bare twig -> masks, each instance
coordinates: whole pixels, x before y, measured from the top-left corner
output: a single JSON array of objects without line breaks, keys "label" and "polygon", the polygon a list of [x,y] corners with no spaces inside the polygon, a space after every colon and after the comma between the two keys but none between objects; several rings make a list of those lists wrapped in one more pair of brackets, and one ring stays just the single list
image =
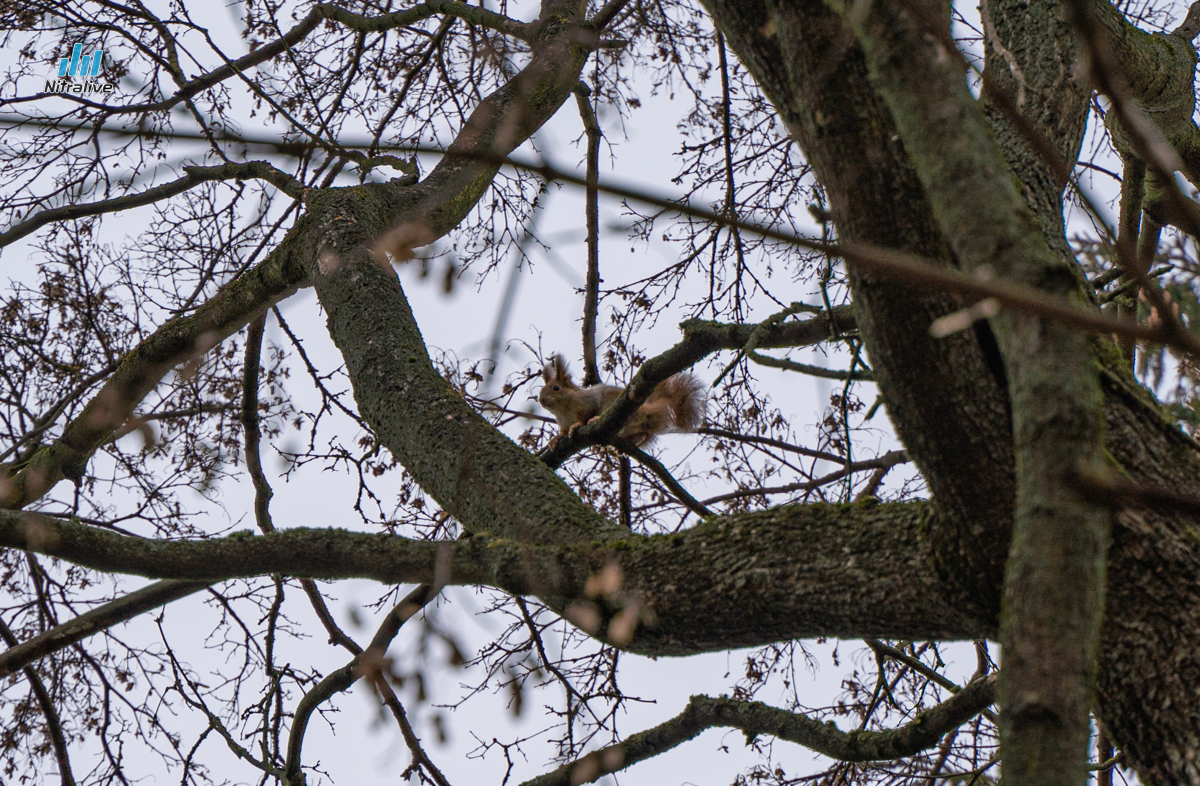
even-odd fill
[{"label": "bare twig", "polygon": [[[71,766],[67,744],[60,718],[50,695],[37,672],[32,666],[25,666],[23,673],[32,690],[45,719],[48,733],[58,766],[62,786],[75,786],[75,781]],[[11,649],[20,643],[9,627],[0,618],[0,636]]]},{"label": "bare twig", "polygon": [[582,331],[583,341],[584,374],[583,383],[586,387],[601,383],[597,364],[596,339],[600,276],[599,270],[598,177],[598,165],[599,147],[602,133],[590,102],[590,91],[584,83],[580,82],[575,91],[579,112],[582,118],[587,138],[585,205],[587,240],[587,264]]},{"label": "bare twig", "polygon": [[669,491],[686,507],[698,516],[705,518],[713,515],[712,511],[699,502],[679,484],[666,467],[656,459],[643,451],[631,442],[624,439],[614,439],[612,443],[614,447],[638,460],[640,464],[648,469],[666,485]]},{"label": "bare twig", "polygon": [[906,463],[910,460],[905,450],[895,450],[884,454],[876,458],[850,463],[829,474],[811,480],[774,487],[762,487],[737,490],[703,500],[704,505],[752,496],[807,491],[811,491],[843,478],[854,472],[870,469],[889,468],[898,464]]}]

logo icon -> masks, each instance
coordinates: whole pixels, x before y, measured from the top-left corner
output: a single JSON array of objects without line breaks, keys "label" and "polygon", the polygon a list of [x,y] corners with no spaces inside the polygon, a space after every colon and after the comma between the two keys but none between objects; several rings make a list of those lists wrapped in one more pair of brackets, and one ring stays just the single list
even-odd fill
[{"label": "logo icon", "polygon": [[[108,82],[95,80],[100,74],[103,58],[103,50],[97,49],[88,55],[83,55],[83,44],[75,43],[70,58],[62,58],[59,62],[57,79],[46,79],[44,91],[48,93],[61,93],[84,94],[90,93],[109,94],[114,92],[116,86]],[[73,81],[77,77],[83,81]]]},{"label": "logo icon", "polygon": [[[73,48],[71,58],[61,58],[58,73],[59,77],[70,77],[81,76],[85,78],[89,76],[93,77],[98,76],[102,60],[103,50],[97,50],[91,55],[81,57],[82,49],[82,44],[76,43]],[[88,73],[90,65],[90,74]]]}]

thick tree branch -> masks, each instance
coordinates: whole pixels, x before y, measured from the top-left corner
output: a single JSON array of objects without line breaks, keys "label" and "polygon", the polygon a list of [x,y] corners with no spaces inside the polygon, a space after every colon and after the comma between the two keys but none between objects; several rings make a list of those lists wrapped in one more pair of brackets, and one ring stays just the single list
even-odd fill
[{"label": "thick tree branch", "polygon": [[[1091,74],[1097,89],[1112,99],[1114,111],[1105,116],[1115,147],[1123,154],[1136,154],[1165,180],[1178,167],[1196,185],[1200,185],[1200,132],[1193,120],[1195,107],[1194,74],[1198,56],[1193,44],[1195,21],[1200,15],[1194,3],[1183,24],[1169,35],[1150,34],[1132,25],[1109,0],[1072,0],[1064,5],[1086,48]],[[1190,234],[1199,234],[1200,210],[1173,186],[1165,196],[1173,204],[1172,221]]]},{"label": "thick tree branch", "polygon": [[380,264],[372,249],[394,252],[425,244],[459,223],[485,190],[505,157],[554,114],[574,89],[589,51],[578,43],[577,2],[543,2],[532,58],[522,72],[478,105],[444,158],[445,172],[436,172],[414,189],[436,189],[440,199],[425,204],[397,205],[383,212],[360,203],[347,204],[341,213],[358,217],[314,255],[316,291],[326,311],[330,334],[342,353],[362,415],[385,447],[404,465],[421,487],[470,531],[496,531],[519,540],[566,543],[625,536],[627,530],[598,516],[547,468],[481,418],[433,368],[422,337],[394,271]]},{"label": "thick tree branch", "polygon": [[1193,2],[1190,7],[1182,23],[1171,31],[1171,35],[1181,37],[1189,41],[1194,40],[1200,33],[1200,2]]},{"label": "thick tree branch", "polygon": [[[929,322],[963,307],[957,298],[936,295],[927,283],[886,278],[851,262],[848,267],[862,334],[893,424],[925,476],[942,515],[931,523],[932,558],[948,585],[969,588],[980,609],[998,609],[1013,501],[1013,456],[1006,374],[986,322],[936,342],[928,339]],[[717,24],[781,115],[827,193],[840,239],[913,252],[932,264],[952,265],[940,230],[931,218],[927,193],[913,171],[907,146],[866,70],[861,48],[844,18],[818,0],[768,4],[757,0],[705,0]],[[1194,689],[1200,669],[1195,638],[1200,597],[1192,577],[1198,570],[1192,517],[1145,510],[1126,516],[1119,513],[1109,558],[1108,612],[1099,675],[1099,708],[1105,725],[1146,782],[1194,782],[1200,775],[1194,759],[1200,715]],[[1026,112],[1044,132],[1052,125],[1067,159],[1090,94],[1084,82],[1082,101],[1065,100],[1083,78],[1069,37],[1057,35],[1065,23],[1058,3],[988,0],[1001,42],[1014,54],[1030,85],[1049,88],[1028,97],[1043,104]],[[1200,471],[1195,446],[1129,378],[1105,371],[1107,448],[1135,481],[1195,495]],[[1033,201],[1042,210],[1048,192],[1054,210],[1039,214],[1043,230],[1064,250],[1060,193],[1047,178],[1020,166],[1031,161],[1021,134],[992,127],[1019,183],[1044,195]],[[989,52],[988,73],[1007,74],[1007,62]],[[1050,106],[1083,106],[1079,113],[1045,111]],[[952,47],[944,50],[948,62],[961,62]],[[940,41],[946,34],[939,28],[931,37]],[[1190,86],[1191,72],[1177,78]]]},{"label": "thick tree branch", "polygon": [[1191,40],[1196,36],[1193,24],[1200,16],[1194,2],[1183,24],[1168,35],[1147,33],[1128,21],[1117,6],[1107,0],[1087,0],[1089,11],[1097,23],[1096,33],[1119,71],[1125,87],[1154,120],[1169,142],[1180,132],[1195,133],[1192,117],[1195,101],[1192,79],[1198,56]]},{"label": "thick tree branch", "polygon": [[[941,530],[931,532],[934,559],[948,582],[968,589],[983,614],[999,609],[999,586],[1007,551],[1013,492],[1011,445],[1010,428],[1002,365],[986,325],[936,340],[928,330],[934,321],[963,308],[963,299],[914,276],[901,276],[850,260],[847,266],[859,328],[898,435],[913,456],[945,516]],[[953,272],[954,262],[892,117],[869,76],[862,49],[844,17],[819,0],[802,0],[781,4],[750,0],[704,0],[728,41],[779,112],[829,198],[829,212],[841,242],[898,250],[925,259],[924,271]],[[970,406],[946,407],[946,401],[971,402]]]},{"label": "thick tree branch", "polygon": [[54,443],[43,449],[15,476],[0,479],[0,508],[20,508],[38,499],[63,478],[80,479],[92,454],[129,418],[134,408],[175,365],[210,349],[266,308],[284,298],[307,280],[314,267],[327,276],[339,265],[339,251],[350,248],[379,274],[379,253],[426,244],[448,232],[462,220],[489,186],[502,158],[553,114],[575,83],[588,50],[577,42],[578,26],[563,22],[559,6],[548,2],[543,12],[533,59],[513,80],[480,102],[441,161],[424,181],[412,187],[402,183],[368,184],[353,188],[308,192],[307,212],[266,260],[231,283],[194,313],[165,324],[125,357],[115,374]]},{"label": "thick tree branch", "polygon": [[[333,529],[291,529],[263,536],[245,533],[199,541],[158,541],[131,537],[95,527],[57,521],[35,513],[0,511],[0,546],[49,555],[97,570],[209,583],[234,578],[277,574],[321,579],[366,578],[388,583],[485,584],[516,594],[536,594],[561,613],[572,599],[595,604],[604,624],[632,602],[639,608],[640,627],[622,648],[647,654],[687,654],[813,636],[977,639],[995,635],[995,621],[969,615],[970,598],[950,595],[929,562],[926,536],[935,515],[928,503],[879,504],[869,501],[852,505],[785,506],[760,512],[713,517],[682,533],[563,545],[534,545],[482,534],[452,542],[431,542]],[[625,579],[618,593],[600,598],[588,598],[588,579],[615,562]],[[604,626],[592,634],[605,638]]]},{"label": "thick tree branch", "polygon": [[717,727],[734,728],[744,732],[748,740],[759,735],[768,735],[804,746],[816,752],[841,761],[860,762],[897,759],[913,755],[934,745],[946,734],[985,710],[994,700],[996,689],[995,675],[976,680],[942,703],[924,711],[908,724],[892,730],[843,732],[832,723],[824,722],[757,702],[694,695],[682,714],[658,726],[632,735],[623,742],[589,754],[554,771],[525,782],[522,786],[575,786],[597,780],[601,777],[662,753],[694,738],[707,729]]}]

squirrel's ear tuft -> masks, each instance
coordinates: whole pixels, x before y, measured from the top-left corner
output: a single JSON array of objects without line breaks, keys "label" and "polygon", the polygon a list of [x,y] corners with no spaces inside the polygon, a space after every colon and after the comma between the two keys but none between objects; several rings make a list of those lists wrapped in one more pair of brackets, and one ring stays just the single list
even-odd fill
[{"label": "squirrel's ear tuft", "polygon": [[543,369],[543,378],[548,384],[552,381],[556,382],[565,387],[573,387],[569,369],[562,355],[555,353]]},{"label": "squirrel's ear tuft", "polygon": [[571,372],[570,368],[566,367],[566,362],[563,358],[563,356],[556,353],[550,360],[554,366],[554,377],[558,377],[558,384],[565,386],[570,386],[571,382]]}]

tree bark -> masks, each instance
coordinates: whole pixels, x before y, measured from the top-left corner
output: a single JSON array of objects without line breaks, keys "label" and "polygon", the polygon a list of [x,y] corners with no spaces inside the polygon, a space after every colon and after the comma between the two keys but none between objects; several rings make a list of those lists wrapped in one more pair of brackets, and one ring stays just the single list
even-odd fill
[{"label": "tree bark", "polygon": [[[481,534],[451,542],[433,542],[333,529],[291,528],[260,537],[247,532],[206,540],[167,542],[137,538],[26,512],[0,511],[0,546],[42,553],[97,570],[188,582],[208,582],[275,574],[322,579],[367,578],[385,583],[484,584],[516,594],[536,594],[569,618],[571,604],[583,604],[598,623],[587,631],[607,640],[606,624],[624,610],[639,623],[633,636],[615,637],[623,649],[648,655],[686,655],[816,636],[940,639],[978,639],[996,635],[995,620],[968,616],[933,568],[927,536],[937,512],[926,502],[880,504],[872,500],[852,504],[783,506],[760,512],[713,517],[682,533],[558,544],[522,542],[493,534]],[[602,594],[589,590],[589,579],[613,565],[623,578],[618,589]],[[57,648],[49,642],[29,656],[40,657]],[[11,670],[27,661],[16,658],[3,664]],[[587,532],[589,521],[580,519],[576,529]]]},{"label": "tree bark", "polygon": [[[1000,361],[990,329],[959,333],[954,353],[927,338],[928,317],[920,312],[939,296],[894,286],[884,286],[852,272],[855,302],[870,357],[898,432],[927,479],[948,531],[931,530],[935,564],[958,586],[976,586],[979,607],[995,609],[1015,498],[1008,370]],[[774,103],[827,190],[840,236],[931,253],[947,243],[932,217],[929,193],[921,186],[892,116],[867,74],[862,50],[842,19],[818,2],[710,2],[706,3],[729,42]],[[1200,729],[1196,696],[1185,687],[1196,675],[1197,638],[1194,521],[1186,515],[1143,511],[1118,515],[1109,552],[1108,611],[1102,635],[1099,681],[1100,712],[1118,744],[1147,780],[1195,782]],[[1197,492],[1197,450],[1118,367],[1119,355],[1097,340],[1108,452],[1133,478]],[[1070,164],[1077,150],[1086,93],[1070,82],[1073,42],[1059,38],[1064,28],[1059,14],[1046,19],[998,4],[997,41],[1031,62],[1016,61],[1026,72],[1027,102],[1036,122],[1054,122],[1045,132]],[[993,132],[1052,251],[1063,251],[1061,183],[1013,131]],[[904,52],[887,65],[903,67]]]}]

